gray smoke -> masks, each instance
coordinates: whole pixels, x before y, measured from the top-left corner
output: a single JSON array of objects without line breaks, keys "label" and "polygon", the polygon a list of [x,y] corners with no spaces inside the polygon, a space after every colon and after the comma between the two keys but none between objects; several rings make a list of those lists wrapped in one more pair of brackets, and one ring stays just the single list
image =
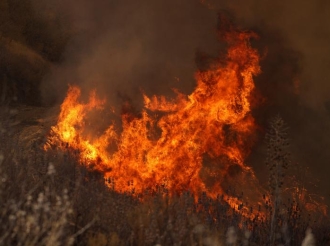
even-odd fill
[{"label": "gray smoke", "polygon": [[59,12],[69,16],[69,24],[75,33],[64,55],[64,63],[54,69],[43,85],[44,101],[54,100],[65,93],[68,83],[81,85],[86,91],[94,87],[101,92],[105,92],[110,104],[115,105],[120,104],[119,98],[123,96],[131,98],[136,106],[141,104],[141,89],[148,94],[171,94],[171,88],[177,88],[184,92],[190,93],[194,86],[194,74],[196,70],[195,59],[196,49],[211,53],[216,53],[217,46],[216,33],[216,14],[203,7],[198,1],[154,1],[150,0],[136,1],[129,0],[117,1],[110,1],[100,0],[94,1],[82,0],[77,5],[75,1],[65,1],[57,6]]}]

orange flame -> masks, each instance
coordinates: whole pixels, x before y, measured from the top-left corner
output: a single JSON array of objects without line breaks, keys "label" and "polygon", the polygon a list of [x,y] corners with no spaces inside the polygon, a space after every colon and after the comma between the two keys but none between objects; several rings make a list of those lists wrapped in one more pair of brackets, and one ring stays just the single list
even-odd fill
[{"label": "orange flame", "polygon": [[[135,193],[139,194],[147,189],[155,190],[158,185],[165,185],[170,193],[179,193],[187,189],[197,195],[201,192],[206,192],[208,196],[215,198],[219,194],[223,195],[231,206],[235,207],[240,203],[237,198],[230,196],[224,192],[223,179],[228,176],[229,171],[234,165],[239,173],[243,173],[251,179],[255,179],[253,171],[243,163],[249,152],[256,126],[251,113],[250,98],[254,88],[253,76],[260,72],[258,52],[250,46],[249,41],[255,34],[248,32],[232,31],[223,35],[229,45],[228,52],[225,58],[213,65],[206,71],[200,71],[196,73],[197,86],[193,92],[189,95],[178,93],[175,100],[169,100],[162,96],[149,97],[144,94],[144,107],[141,117],[134,117],[128,113],[122,113],[122,131],[118,134],[113,123],[99,138],[89,138],[85,132],[88,113],[96,109],[102,109],[105,102],[96,98],[95,92],[91,93],[88,103],[79,102],[80,90],[77,86],[71,86],[62,105],[57,125],[52,128],[52,134],[47,144],[59,146],[64,143],[80,151],[80,161],[87,164],[104,173],[104,177],[115,181],[114,189],[120,192],[130,191],[133,185]],[[110,151],[108,146],[116,146],[114,151]],[[162,112],[161,116],[156,116],[155,112]]]}]

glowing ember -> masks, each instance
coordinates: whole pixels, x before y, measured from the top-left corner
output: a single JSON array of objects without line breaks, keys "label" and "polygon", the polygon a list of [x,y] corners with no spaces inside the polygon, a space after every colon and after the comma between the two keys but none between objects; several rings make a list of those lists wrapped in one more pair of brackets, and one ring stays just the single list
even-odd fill
[{"label": "glowing ember", "polygon": [[[93,91],[88,103],[79,102],[80,89],[74,86],[70,87],[67,96],[62,105],[57,125],[52,128],[52,134],[47,145],[64,146],[60,143],[65,143],[72,148],[79,150],[81,163],[85,163],[104,173],[104,177],[115,182],[114,189],[120,192],[130,191],[133,186],[136,193],[141,193],[147,189],[156,190],[158,185],[165,185],[170,193],[180,193],[184,190],[189,190],[197,195],[204,191],[213,198],[220,194],[234,207],[238,204],[238,199],[230,196],[224,191],[223,179],[230,176],[234,172],[239,174],[238,182],[248,182],[247,179],[255,180],[254,174],[250,168],[244,165],[244,160],[248,154],[252,144],[251,140],[255,131],[255,124],[251,112],[249,100],[254,87],[253,76],[259,74],[259,56],[257,51],[250,46],[249,40],[256,36],[249,32],[232,31],[223,35],[229,46],[227,55],[222,61],[212,65],[207,71],[199,71],[196,75],[197,85],[194,91],[188,96],[178,93],[177,98],[170,101],[162,96],[149,97],[144,94],[144,109],[141,117],[135,117],[128,113],[122,114],[122,130],[119,134],[114,125],[110,125],[102,135],[96,139],[86,136],[86,121],[88,117],[88,113],[96,109],[101,109],[105,102],[97,99]],[[114,150],[110,151],[108,146],[116,146]],[[162,112],[160,116],[155,116],[155,112]]]}]

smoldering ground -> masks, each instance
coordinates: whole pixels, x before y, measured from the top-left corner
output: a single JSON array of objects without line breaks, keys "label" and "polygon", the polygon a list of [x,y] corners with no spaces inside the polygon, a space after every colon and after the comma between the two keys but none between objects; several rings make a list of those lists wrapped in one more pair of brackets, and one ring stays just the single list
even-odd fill
[{"label": "smoldering ground", "polygon": [[220,1],[216,0],[202,1],[193,0],[169,1],[162,0],[158,1],[145,0],[141,1],[126,0],[122,1],[87,1],[49,1],[45,2],[34,0],[34,7],[41,12],[47,9],[64,19],[71,36],[61,55],[61,62],[57,63],[43,80],[40,87],[44,105],[48,105],[61,102],[67,90],[67,84],[78,84],[86,92],[93,88],[97,89],[101,97],[105,96],[109,104],[119,108],[123,101],[127,99],[138,109],[142,107],[141,89],[148,95],[158,94],[173,95],[171,88],[176,88],[185,93],[191,92],[194,87],[194,73],[201,65],[200,58],[206,56],[215,57],[220,53],[224,53],[223,46],[216,38],[217,12],[226,12],[239,27],[257,32],[260,38],[252,43],[259,49],[263,57],[261,64],[262,74],[256,78],[257,90],[261,97],[253,113],[261,126],[260,139],[248,161],[259,174],[265,172],[262,136],[270,116],[279,113],[288,124],[292,144],[293,164],[298,163],[311,168],[313,176],[320,179],[321,190],[329,193],[327,178],[329,169],[328,162],[330,155],[327,149],[330,145],[330,114],[325,105],[330,99],[330,72],[326,70],[330,64],[330,30],[329,26],[330,4],[327,0],[309,1],[272,1],[250,0]]}]

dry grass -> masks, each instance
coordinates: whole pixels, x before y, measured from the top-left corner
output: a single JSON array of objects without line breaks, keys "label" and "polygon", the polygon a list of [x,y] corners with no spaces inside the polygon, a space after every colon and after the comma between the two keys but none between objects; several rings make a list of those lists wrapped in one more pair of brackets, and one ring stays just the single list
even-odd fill
[{"label": "dry grass", "polygon": [[[76,162],[77,152],[69,148],[64,152],[56,150],[45,152],[41,148],[44,142],[49,122],[36,120],[30,123],[16,110],[3,110],[0,119],[0,137],[4,140],[0,144],[1,161],[0,212],[1,216],[0,245],[139,245],[269,245],[269,236],[273,207],[273,202],[264,200],[260,210],[268,215],[264,221],[257,216],[252,221],[237,213],[220,196],[214,200],[202,193],[197,203],[194,200],[192,194],[188,191],[176,197],[169,197],[165,187],[160,187],[157,194],[145,193],[142,201],[129,194],[119,194],[104,185],[103,176],[96,172],[91,172]],[[327,245],[330,241],[330,231],[326,223],[330,223],[326,218],[309,215],[297,198],[288,200],[283,193],[279,216],[276,221],[278,227],[277,242],[283,245],[313,245],[313,237],[317,245]],[[39,111],[37,119],[44,116]],[[312,228],[313,232],[309,231],[305,234],[307,228]],[[257,215],[259,211],[250,211]]]}]

